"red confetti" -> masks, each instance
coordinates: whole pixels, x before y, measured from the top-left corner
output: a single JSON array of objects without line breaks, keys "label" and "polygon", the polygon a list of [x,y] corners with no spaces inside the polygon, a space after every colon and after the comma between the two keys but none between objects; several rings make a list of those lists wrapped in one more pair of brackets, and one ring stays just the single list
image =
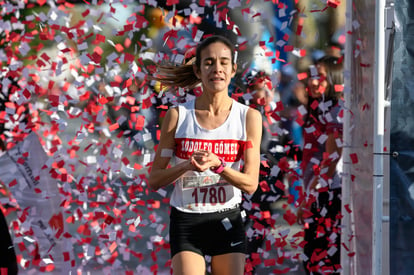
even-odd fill
[{"label": "red confetti", "polygon": [[337,8],[340,4],[341,2],[337,0],[328,0],[327,5],[328,6],[333,8]]},{"label": "red confetti", "polygon": [[345,204],[347,205],[344,205],[344,207],[348,213],[352,213],[352,209],[351,211],[349,204]]},{"label": "red confetti", "polygon": [[297,219],[296,215],[289,209],[283,214],[283,216],[284,220],[290,225],[292,225],[296,223]]},{"label": "red confetti", "polygon": [[352,153],[351,155],[350,153],[351,162],[354,164],[358,163],[358,157],[356,153]]}]

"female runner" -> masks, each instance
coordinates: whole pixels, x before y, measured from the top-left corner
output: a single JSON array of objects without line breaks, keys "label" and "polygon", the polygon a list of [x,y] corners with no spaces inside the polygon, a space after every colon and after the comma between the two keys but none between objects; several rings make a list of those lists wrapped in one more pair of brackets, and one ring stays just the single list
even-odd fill
[{"label": "female runner", "polygon": [[[160,140],[149,176],[149,186],[156,190],[174,182],[174,188],[170,200],[171,207],[170,222],[170,240],[173,274],[205,275],[206,267],[205,255],[211,256],[211,274],[235,274],[240,275],[244,273],[246,239],[240,205],[243,191],[251,195],[257,189],[260,163],[261,117],[259,112],[232,99],[229,95],[229,85],[236,72],[235,50],[231,42],[222,36],[210,36],[197,45],[195,63],[191,65],[169,66],[160,66],[156,79],[166,86],[175,87],[192,88],[201,82],[203,93],[193,100],[169,109],[162,123]],[[171,159],[175,165],[169,165]]]}]

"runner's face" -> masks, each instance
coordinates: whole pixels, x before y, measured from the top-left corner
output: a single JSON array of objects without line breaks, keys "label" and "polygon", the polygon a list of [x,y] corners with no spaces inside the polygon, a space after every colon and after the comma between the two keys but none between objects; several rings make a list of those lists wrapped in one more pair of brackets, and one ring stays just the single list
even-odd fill
[{"label": "runner's face", "polygon": [[201,51],[201,64],[199,70],[196,70],[196,74],[201,80],[203,84],[203,90],[206,91],[215,92],[228,91],[228,87],[230,83],[232,78],[235,74],[236,66],[232,64],[232,54],[230,49],[224,44],[220,42],[216,42],[211,44]]},{"label": "runner's face", "polygon": [[326,68],[324,65],[320,64],[316,66],[319,75],[312,77],[310,77],[308,82],[311,95],[314,98],[318,98],[322,97],[322,95],[328,88],[329,84],[326,78],[327,78],[327,73]]}]

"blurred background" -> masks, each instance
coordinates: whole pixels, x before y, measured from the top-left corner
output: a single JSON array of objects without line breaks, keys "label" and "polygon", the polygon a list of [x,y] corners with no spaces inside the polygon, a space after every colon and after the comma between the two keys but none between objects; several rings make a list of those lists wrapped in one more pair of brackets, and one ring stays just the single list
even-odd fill
[{"label": "blurred background", "polygon": [[[345,43],[346,1],[296,0],[252,1],[131,1],[56,1],[38,0],[34,1],[1,1],[0,28],[1,93],[2,105],[0,112],[1,138],[6,148],[11,152],[33,132],[40,138],[41,146],[31,142],[21,148],[43,149],[46,157],[36,163],[57,188],[35,188],[29,191],[13,188],[13,170],[1,166],[0,178],[2,182],[1,203],[12,233],[21,274],[55,273],[60,274],[169,274],[168,218],[169,188],[156,192],[150,191],[145,183],[159,136],[160,125],[167,109],[187,96],[183,91],[167,91],[147,77],[155,72],[155,63],[168,62],[181,63],[185,52],[208,34],[222,34],[233,41],[237,49],[238,71],[229,92],[242,97],[246,89],[246,76],[253,70],[264,71],[269,75],[276,93],[274,103],[281,102],[292,115],[282,117],[276,127],[281,136],[288,135],[291,142],[283,143],[282,156],[292,148],[301,146],[300,125],[295,124],[296,114],[302,103],[295,93],[310,65],[325,54],[342,56]],[[260,263],[256,272],[263,274],[304,274],[301,264],[301,229],[294,221],[295,186],[300,186],[298,166],[300,156],[290,155],[286,174],[283,178],[282,193],[274,201],[271,217],[276,221],[267,231],[265,244],[260,252]],[[46,227],[38,229],[42,238],[33,229],[35,216],[45,220]],[[19,150],[13,152],[16,156],[27,157]],[[11,163],[3,155],[1,164]]]}]

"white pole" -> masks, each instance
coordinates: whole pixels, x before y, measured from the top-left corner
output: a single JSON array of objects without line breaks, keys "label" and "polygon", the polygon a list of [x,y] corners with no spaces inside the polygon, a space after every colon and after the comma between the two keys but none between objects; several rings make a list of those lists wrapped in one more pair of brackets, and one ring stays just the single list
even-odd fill
[{"label": "white pole", "polygon": [[[341,244],[348,246],[350,250],[354,249],[354,245],[349,245],[349,239],[355,240],[349,237],[353,234],[353,228],[351,215],[353,215],[346,210],[345,206],[348,205],[352,208],[351,191],[351,187],[352,181],[350,180],[351,174],[351,165],[350,156],[352,143],[351,140],[351,121],[351,90],[352,85],[351,74],[353,56],[352,43],[352,17],[352,0],[346,0],[346,38],[344,60],[344,99],[343,146],[342,154],[343,166],[342,189],[342,207],[341,212],[343,216],[341,222],[342,227],[341,230]],[[341,259],[342,275],[351,275],[351,260],[354,261],[355,259],[348,256],[349,251],[347,251],[341,246]]]},{"label": "white pole", "polygon": [[373,157],[373,232],[372,247],[373,251],[372,264],[372,274],[382,274],[382,227],[383,205],[383,187],[384,173],[383,169],[384,137],[384,112],[385,102],[384,98],[385,92],[385,0],[376,0],[376,9],[375,50],[375,64],[374,87],[374,114]]}]

